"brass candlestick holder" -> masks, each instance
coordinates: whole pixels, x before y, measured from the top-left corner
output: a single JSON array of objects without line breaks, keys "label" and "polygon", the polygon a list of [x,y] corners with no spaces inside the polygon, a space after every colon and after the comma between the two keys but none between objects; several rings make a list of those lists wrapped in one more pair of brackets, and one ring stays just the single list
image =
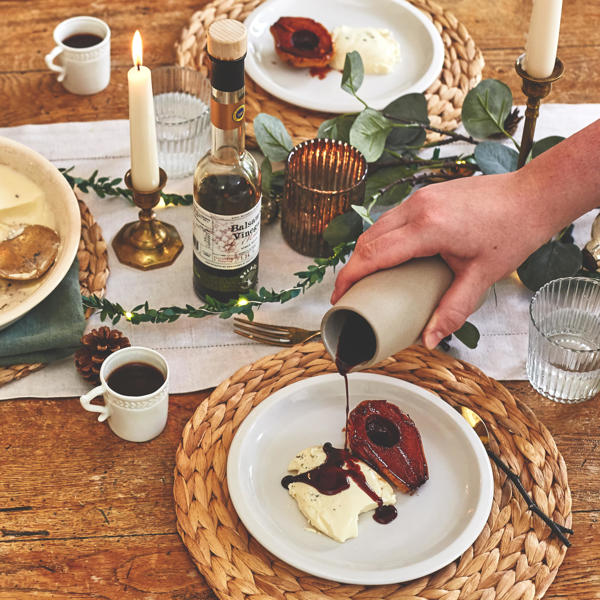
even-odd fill
[{"label": "brass candlestick holder", "polygon": [[112,241],[112,245],[120,262],[139,269],[145,270],[163,267],[173,263],[183,248],[183,244],[175,227],[157,220],[153,209],[161,199],[161,192],[167,182],[167,175],[163,169],[159,169],[160,178],[158,187],[148,192],[144,192],[134,189],[129,169],[125,175],[124,180],[126,185],[133,193],[133,201],[141,209],[139,213],[139,220],[123,226]]},{"label": "brass candlestick holder", "polygon": [[518,160],[518,169],[524,165],[532,147],[536,123],[539,113],[539,108],[541,100],[549,94],[553,83],[563,75],[564,67],[560,59],[556,58],[554,69],[550,76],[545,78],[535,78],[529,75],[524,69],[522,65],[525,54],[523,54],[516,60],[515,66],[517,73],[523,80],[522,90],[527,97],[527,107],[525,113],[525,121]]}]

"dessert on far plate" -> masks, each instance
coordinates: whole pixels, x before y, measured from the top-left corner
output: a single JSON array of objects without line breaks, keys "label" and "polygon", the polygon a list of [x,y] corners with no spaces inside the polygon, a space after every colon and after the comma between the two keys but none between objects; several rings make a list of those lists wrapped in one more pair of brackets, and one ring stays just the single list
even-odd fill
[{"label": "dessert on far plate", "polygon": [[322,76],[331,68],[343,71],[346,55],[356,50],[361,56],[365,74],[389,74],[400,59],[400,46],[389,30],[370,27],[338,26],[331,33],[320,23],[308,17],[279,17],[279,19],[270,28],[275,44],[275,51],[283,61],[297,68],[311,68],[311,73]]},{"label": "dessert on far plate", "polygon": [[334,53],[329,65],[334,69],[343,71],[346,54],[356,50],[361,55],[365,74],[389,74],[400,59],[400,46],[388,29],[379,29],[372,27],[358,27],[341,26],[335,28],[332,33]]},{"label": "dessert on far plate", "polygon": [[308,67],[317,68],[326,67],[331,59],[333,54],[332,36],[324,26],[310,18],[302,17],[281,17],[269,28],[275,40],[275,49],[277,54],[283,61],[300,68]]}]

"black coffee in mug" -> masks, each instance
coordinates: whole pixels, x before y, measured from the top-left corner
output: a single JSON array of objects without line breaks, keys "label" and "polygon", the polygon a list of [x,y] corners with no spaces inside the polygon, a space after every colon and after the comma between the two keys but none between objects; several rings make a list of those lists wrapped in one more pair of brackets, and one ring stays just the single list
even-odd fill
[{"label": "black coffee in mug", "polygon": [[165,377],[159,369],[147,363],[139,362],[133,362],[122,365],[111,372],[107,379],[108,387],[118,394],[129,396],[141,396],[153,393],[161,387],[165,381]]},{"label": "black coffee in mug", "polygon": [[62,43],[67,46],[73,48],[87,48],[95,46],[102,42],[103,38],[98,35],[90,33],[75,33],[62,40]]}]

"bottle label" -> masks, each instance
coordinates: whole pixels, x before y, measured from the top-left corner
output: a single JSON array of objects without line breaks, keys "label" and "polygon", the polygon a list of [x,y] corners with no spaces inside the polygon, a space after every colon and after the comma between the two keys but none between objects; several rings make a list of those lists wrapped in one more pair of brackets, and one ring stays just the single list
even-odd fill
[{"label": "bottle label", "polygon": [[245,111],[245,105],[243,101],[229,104],[221,103],[212,98],[211,99],[211,121],[214,126],[222,130],[229,130],[241,127],[244,119]]},{"label": "bottle label", "polygon": [[196,258],[209,267],[225,270],[232,270],[240,268],[250,263],[258,256],[260,239],[261,199],[247,212],[235,215],[222,215],[211,213],[194,202],[194,222],[193,226],[194,252]]}]

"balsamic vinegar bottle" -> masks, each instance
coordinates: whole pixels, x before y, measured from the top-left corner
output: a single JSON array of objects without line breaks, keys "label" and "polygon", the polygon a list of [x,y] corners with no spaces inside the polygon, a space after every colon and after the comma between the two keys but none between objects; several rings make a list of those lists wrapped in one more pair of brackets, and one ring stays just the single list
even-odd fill
[{"label": "balsamic vinegar bottle", "polygon": [[244,115],[245,111],[244,60],[246,53],[246,30],[243,24],[234,20],[218,20],[208,28],[207,48],[212,64],[211,126],[212,132],[211,151],[199,161],[194,176],[193,270],[194,290],[201,299],[210,296],[221,301],[227,301],[254,288],[257,284],[261,213],[260,173],[256,161],[245,149]]}]

